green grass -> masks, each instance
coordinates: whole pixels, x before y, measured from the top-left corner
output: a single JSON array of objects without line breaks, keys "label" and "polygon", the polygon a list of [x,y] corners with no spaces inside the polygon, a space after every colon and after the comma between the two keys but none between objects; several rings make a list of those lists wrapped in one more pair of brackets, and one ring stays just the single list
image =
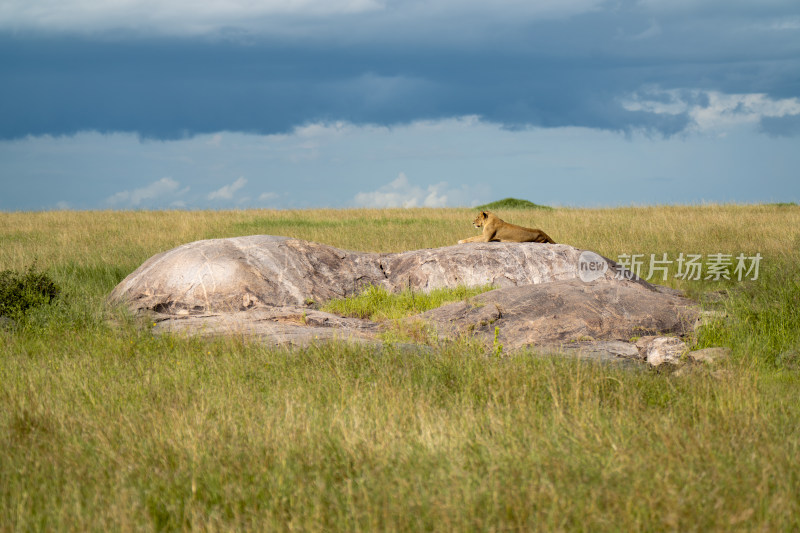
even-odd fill
[{"label": "green grass", "polygon": [[479,206],[474,209],[481,210],[492,210],[515,209],[532,209],[551,210],[554,208],[543,205],[539,205],[524,199],[508,198],[500,200]]},{"label": "green grass", "polygon": [[[257,232],[273,232],[325,242],[342,248],[384,252],[451,244],[467,235],[474,210],[416,210],[0,213],[0,270],[24,271],[34,261],[62,290],[51,304],[30,308],[13,328],[0,328],[0,530],[374,530],[791,531],[800,529],[800,401],[800,338],[800,212],[775,206],[717,206],[712,205],[590,210],[518,211],[513,222],[543,228],[563,241],[613,257],[623,253],[762,253],[760,279],[746,282],[668,281],[699,296],[722,290],[731,296],[707,307],[721,312],[719,320],[699,332],[695,346],[729,346],[733,353],[729,361],[682,376],[594,364],[531,352],[496,355],[462,340],[438,344],[420,352],[388,344],[378,349],[335,344],[290,351],[238,339],[202,340],[150,334],[146,323],[105,305],[105,298],[117,282],[153,254],[192,240]],[[411,310],[422,303],[415,292]]]},{"label": "green grass", "polygon": [[491,285],[477,287],[468,287],[460,286],[454,289],[443,288],[425,292],[407,289],[395,294],[389,293],[385,288],[377,286],[369,286],[359,294],[348,298],[331,300],[322,307],[322,310],[342,315],[379,321],[403,318],[430,310],[451,302],[462,301],[492,289]]},{"label": "green grass", "polygon": [[800,269],[794,264],[784,264],[765,271],[760,279],[731,287],[727,292],[728,297],[713,307],[723,316],[708,327],[702,329],[699,338],[699,345],[703,347],[719,345],[732,347],[745,364],[778,368],[795,363],[800,357]]}]

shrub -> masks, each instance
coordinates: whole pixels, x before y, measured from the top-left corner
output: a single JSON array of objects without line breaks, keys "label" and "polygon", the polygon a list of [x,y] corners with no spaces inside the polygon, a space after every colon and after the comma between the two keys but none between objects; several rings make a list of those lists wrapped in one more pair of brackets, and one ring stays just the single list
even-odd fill
[{"label": "shrub", "polygon": [[11,318],[17,318],[24,314],[30,308],[49,303],[58,296],[60,289],[48,275],[35,270],[34,264],[23,273],[7,270],[0,272],[0,316],[5,316]]}]

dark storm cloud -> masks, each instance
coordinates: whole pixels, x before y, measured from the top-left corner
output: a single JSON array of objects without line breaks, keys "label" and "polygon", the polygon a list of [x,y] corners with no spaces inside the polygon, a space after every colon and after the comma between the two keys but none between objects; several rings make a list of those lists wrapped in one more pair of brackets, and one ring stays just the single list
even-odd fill
[{"label": "dark storm cloud", "polygon": [[[447,27],[444,20],[422,20],[412,37],[402,38],[411,21],[391,29],[390,21],[376,19],[373,34],[358,33],[358,16],[350,21],[355,37],[344,40],[347,28],[323,29],[304,38],[279,39],[254,36],[236,40],[202,37],[119,38],[5,33],[0,40],[0,139],[46,134],[60,135],[89,130],[135,132],[144,137],[166,139],[220,131],[236,131],[266,134],[286,132],[303,123],[335,120],[389,125],[472,114],[510,128],[576,126],[620,131],[643,130],[669,135],[682,131],[690,119],[683,113],[668,114],[626,109],[622,102],[644,87],[711,90],[734,94],[763,93],[776,98],[800,97],[800,47],[797,29],[776,29],[775,14],[765,8],[755,19],[743,6],[723,16],[708,9],[695,11],[688,20],[686,11],[607,10],[554,20],[491,23],[472,20]],[[783,135],[797,133],[796,123],[778,118],[763,122],[764,131]],[[688,93],[685,102],[703,106],[702,93]],[[447,35],[475,30],[475,39]]]}]

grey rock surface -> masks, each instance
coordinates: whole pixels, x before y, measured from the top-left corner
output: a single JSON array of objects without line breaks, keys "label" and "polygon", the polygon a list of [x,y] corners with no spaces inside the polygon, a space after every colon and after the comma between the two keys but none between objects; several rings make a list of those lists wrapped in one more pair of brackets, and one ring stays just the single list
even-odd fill
[{"label": "grey rock surface", "polygon": [[365,253],[341,250],[327,245],[277,236],[252,236],[194,242],[153,256],[121,282],[110,295],[110,303],[124,305],[136,313],[148,313],[156,317],[154,331],[198,335],[242,335],[259,338],[265,343],[302,346],[319,341],[338,339],[377,344],[381,325],[365,320],[340,317],[314,309],[330,299],[353,295],[368,285],[379,285],[395,292],[410,287],[423,292],[442,287],[494,285],[499,289],[410,318],[432,324],[441,336],[473,335],[491,346],[496,328],[506,352],[533,345],[596,358],[648,359],[646,346],[630,343],[631,337],[686,334],[699,317],[694,304],[671,289],[655,286],[638,279],[616,279],[614,263],[594,281],[588,283],[579,279],[578,260],[583,251],[564,244],[514,243],[476,243],[392,254]]},{"label": "grey rock surface", "polygon": [[120,283],[109,296],[112,302],[124,303],[134,311],[148,310],[174,314],[182,311],[189,314],[200,314],[212,312],[231,312],[266,306],[303,305],[310,301],[323,301],[352,294],[362,285],[381,283],[385,278],[375,254],[348,252],[329,246],[284,237],[268,236],[255,236],[199,241],[187,244],[152,257]]},{"label": "grey rock surface", "polygon": [[[147,310],[170,313],[182,311],[192,314],[239,311],[262,306],[301,305],[350,296],[368,285],[381,285],[393,292],[409,287],[424,291],[444,287],[492,285],[506,287],[578,278],[578,261],[581,251],[570,246],[533,243],[476,243],[392,254],[367,253],[347,251],[323,244],[275,236],[249,236],[233,238],[197,241],[153,256],[117,286],[110,296],[111,303],[123,303],[135,311]],[[603,279],[614,279],[610,268]]]},{"label": "grey rock surface", "polygon": [[547,352],[604,363],[608,363],[633,367],[640,367],[640,356],[635,344],[619,340],[609,341],[579,341],[556,345],[536,345],[537,351]]},{"label": "grey rock surface", "polygon": [[687,359],[692,362],[699,363],[714,364],[729,358],[731,354],[730,348],[724,347],[711,347],[703,349],[691,351],[687,353]]},{"label": "grey rock surface", "polygon": [[380,327],[377,323],[367,320],[343,317],[311,309],[293,306],[279,306],[266,308],[256,308],[242,311],[211,313],[192,315],[186,314],[177,316],[162,314],[153,315],[155,321],[154,332],[210,337],[219,336],[239,336],[259,339],[259,341],[269,345],[307,346],[313,343],[335,340],[374,344],[379,342],[374,338]]},{"label": "grey rock surface", "polygon": [[[435,325],[440,333],[450,334],[469,333],[493,343],[495,328],[498,328],[498,340],[505,348],[512,349],[535,345],[565,346],[569,349],[569,344],[610,340],[627,341],[636,336],[669,333],[681,335],[689,332],[697,314],[690,300],[669,294],[663,294],[631,281],[601,280],[589,283],[578,280],[565,280],[542,284],[500,289],[481,294],[469,300],[446,305],[419,315],[421,319]],[[618,345],[604,348],[606,352],[636,356],[638,349],[632,344],[623,348]]]},{"label": "grey rock surface", "polygon": [[680,338],[674,337],[656,337],[649,342],[644,350],[645,354],[645,359],[650,366],[657,367],[666,364],[677,366],[681,363],[681,358],[688,350],[687,346]]}]

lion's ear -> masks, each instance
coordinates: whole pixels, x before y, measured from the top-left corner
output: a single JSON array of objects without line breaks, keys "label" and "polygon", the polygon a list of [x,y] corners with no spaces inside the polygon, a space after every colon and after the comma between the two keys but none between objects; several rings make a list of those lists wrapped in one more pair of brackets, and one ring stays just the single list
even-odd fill
[{"label": "lion's ear", "polygon": [[488,218],[488,213],[484,211],[482,212],[481,213],[481,217],[484,218]]}]

